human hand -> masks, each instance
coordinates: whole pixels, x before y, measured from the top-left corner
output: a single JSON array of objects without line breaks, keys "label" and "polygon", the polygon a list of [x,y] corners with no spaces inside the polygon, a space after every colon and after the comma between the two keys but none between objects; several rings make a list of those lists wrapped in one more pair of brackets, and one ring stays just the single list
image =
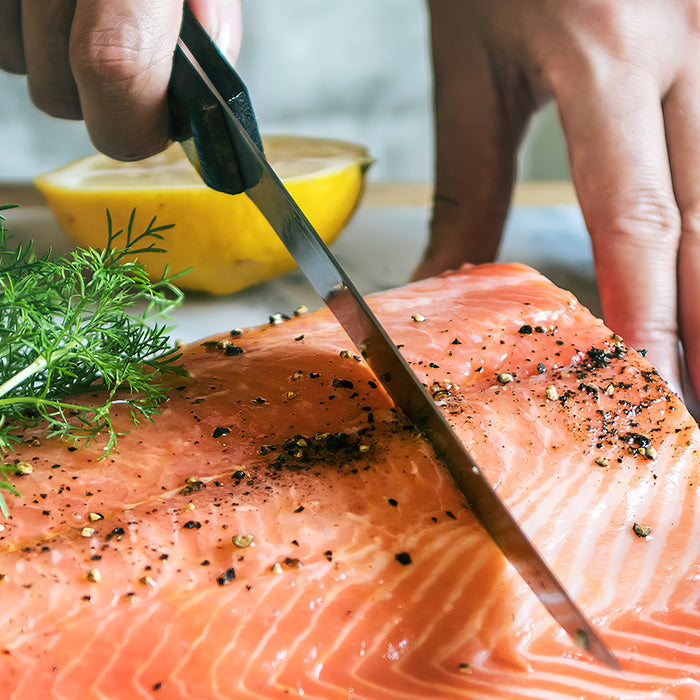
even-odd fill
[{"label": "human hand", "polygon": [[[27,75],[29,91],[34,104],[52,116],[73,119],[84,118],[89,135],[98,150],[121,160],[138,159],[162,150],[168,142],[167,92],[173,54],[181,25],[183,0],[0,0],[0,69]],[[235,59],[240,45],[240,0],[190,0],[189,5],[220,47],[230,58]]]},{"label": "human hand", "polygon": [[633,347],[647,349],[649,358],[675,390],[680,390],[679,338],[682,342],[695,392],[700,391],[700,1],[684,0],[431,0],[437,133],[437,180],[431,244],[415,276],[426,276],[467,261],[480,263],[494,257],[510,198],[518,146],[531,112],[550,98],[556,101],[568,149],[572,177],[591,238],[605,321]]}]

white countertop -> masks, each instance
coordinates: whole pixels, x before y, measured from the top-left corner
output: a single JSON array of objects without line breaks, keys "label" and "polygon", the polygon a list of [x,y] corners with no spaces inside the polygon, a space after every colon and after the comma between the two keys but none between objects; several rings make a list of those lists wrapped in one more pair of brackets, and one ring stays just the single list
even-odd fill
[{"label": "white countertop", "polygon": [[[381,206],[363,205],[333,245],[332,250],[362,294],[401,285],[406,282],[417,263],[426,242],[430,212],[427,206]],[[569,289],[596,314],[600,313],[589,241],[579,210],[575,205],[555,206],[516,206],[511,212],[499,258],[503,261],[516,261],[531,265],[561,286]],[[302,304],[313,310],[322,304],[298,270],[281,277],[223,298],[189,293],[184,304],[173,313],[176,338],[188,342],[228,329],[265,323],[272,312],[289,313]],[[33,237],[40,252],[50,246],[58,253],[69,251],[71,243],[44,206],[26,206],[5,212],[9,231],[18,241]]]}]

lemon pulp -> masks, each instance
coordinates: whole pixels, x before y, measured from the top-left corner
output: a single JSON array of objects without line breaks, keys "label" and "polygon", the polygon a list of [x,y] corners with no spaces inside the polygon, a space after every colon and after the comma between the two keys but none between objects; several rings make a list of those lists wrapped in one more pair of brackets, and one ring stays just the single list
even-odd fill
[{"label": "lemon pulp", "polygon": [[[282,274],[294,268],[294,262],[263,216],[245,195],[228,195],[209,189],[204,185],[177,143],[162,153],[142,161],[123,163],[98,153],[39,176],[34,181],[63,228],[77,245],[101,248],[106,242],[106,209],[117,229],[126,226],[132,211],[136,210],[135,231],[142,232],[155,215],[158,224],[174,224],[173,228],[163,232],[165,254],[150,253],[140,256],[151,277],[159,278],[168,263],[171,273],[193,268],[177,282],[184,289],[220,294],[228,294]],[[352,215],[361,197],[366,171],[372,161],[365,147],[343,141],[292,136],[268,136],[263,138],[266,156],[294,199],[327,244],[335,239]]]}]

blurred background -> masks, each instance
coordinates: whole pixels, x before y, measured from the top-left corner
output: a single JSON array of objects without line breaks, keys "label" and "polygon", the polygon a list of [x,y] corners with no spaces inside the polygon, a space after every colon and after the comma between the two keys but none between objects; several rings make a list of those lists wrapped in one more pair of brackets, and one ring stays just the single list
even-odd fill
[{"label": "blurred background", "polygon": [[[433,143],[427,10],[422,0],[357,0],[345,3],[329,3],[325,0],[244,0],[244,40],[237,68],[249,87],[262,132],[325,136],[353,141],[368,146],[377,163],[370,171],[371,180],[432,181],[432,153]],[[82,123],[52,119],[35,109],[28,98],[24,77],[0,73],[0,91],[3,108],[0,114],[0,177],[3,181],[26,181],[38,174],[94,152]],[[548,106],[533,119],[520,155],[519,178],[525,180],[569,178],[565,149],[554,107]]]}]

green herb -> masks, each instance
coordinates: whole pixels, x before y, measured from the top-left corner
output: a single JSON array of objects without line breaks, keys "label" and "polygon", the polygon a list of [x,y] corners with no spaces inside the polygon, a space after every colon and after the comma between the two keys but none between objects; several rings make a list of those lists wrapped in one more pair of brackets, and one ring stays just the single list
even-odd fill
[{"label": "green herb", "polygon": [[[108,235],[105,250],[78,248],[69,255],[52,259],[50,253],[38,256],[30,246],[11,248],[0,213],[0,452],[7,454],[16,443],[22,442],[24,432],[44,421],[50,436],[89,443],[102,433],[106,434],[105,455],[114,449],[118,437],[109,412],[114,405],[126,407],[135,425],[143,418],[151,420],[168,393],[162,379],[166,372],[184,373],[169,337],[172,328],[157,322],[183,298],[166,269],[161,279],[151,283],[142,264],[130,256],[163,251],[155,245],[168,226],[155,226],[155,217],[143,233],[134,234],[134,211],[125,230],[115,231],[107,211]],[[17,472],[11,463],[0,465],[0,511],[8,515],[1,490],[18,493],[7,478]],[[66,398],[98,389],[92,398]]]}]

